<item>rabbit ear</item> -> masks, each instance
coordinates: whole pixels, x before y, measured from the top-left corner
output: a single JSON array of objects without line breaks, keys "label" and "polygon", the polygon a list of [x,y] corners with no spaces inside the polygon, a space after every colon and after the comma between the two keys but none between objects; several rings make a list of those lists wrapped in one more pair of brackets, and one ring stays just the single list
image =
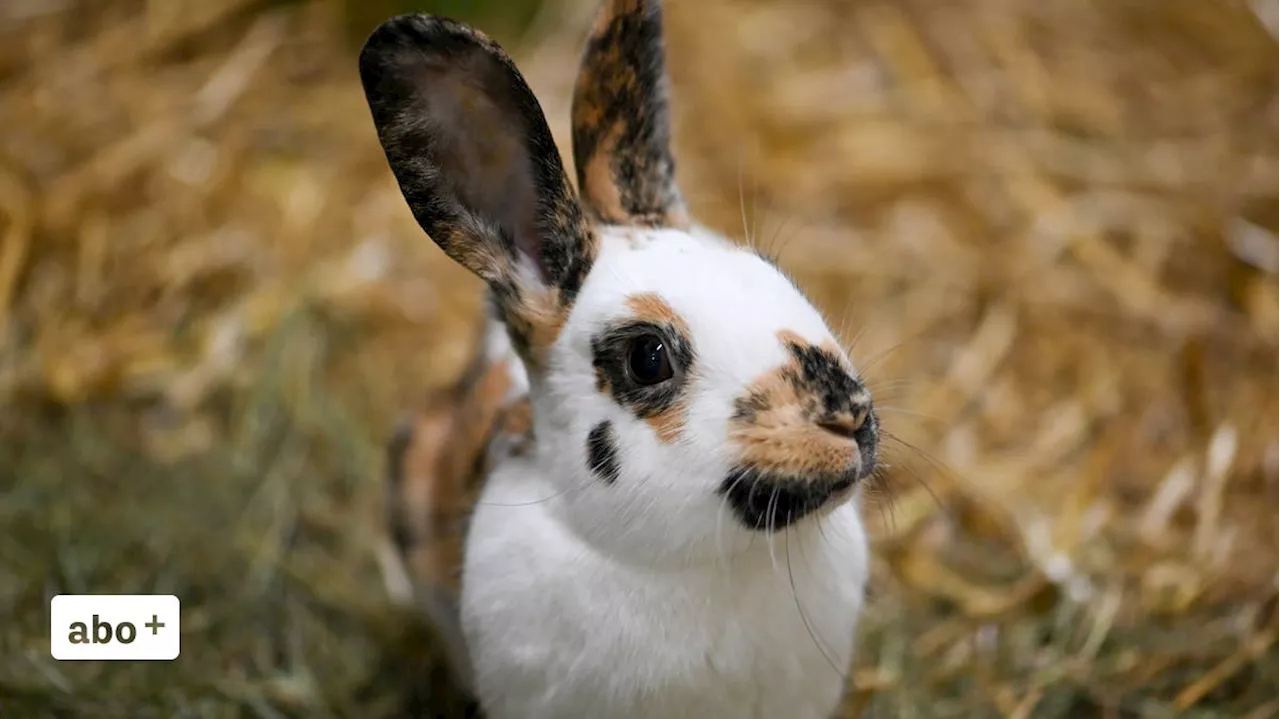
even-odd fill
[{"label": "rabbit ear", "polygon": [[572,105],[572,136],[576,171],[585,206],[602,222],[653,227],[687,227],[690,220],[675,181],[675,162],[670,149],[670,128],[661,9],[658,0],[609,0],[597,19],[581,62]]},{"label": "rabbit ear", "polygon": [[522,356],[535,364],[539,350],[553,341],[598,251],[595,236],[569,183],[541,107],[509,56],[495,43],[476,30],[450,20],[423,15],[404,15],[388,19],[371,34],[360,53],[359,72],[377,132],[390,166],[418,223],[446,254],[486,281]]}]

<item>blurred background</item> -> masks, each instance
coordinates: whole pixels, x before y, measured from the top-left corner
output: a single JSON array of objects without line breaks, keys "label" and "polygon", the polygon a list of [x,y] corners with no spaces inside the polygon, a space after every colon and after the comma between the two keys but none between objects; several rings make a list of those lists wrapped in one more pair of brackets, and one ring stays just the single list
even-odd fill
[{"label": "blurred background", "polygon": [[[1277,717],[1277,7],[1234,0],[670,0],[667,11],[680,181],[697,216],[732,237],[770,248],[830,317],[871,379],[889,433],[887,481],[865,510],[876,539],[873,587],[846,707],[848,717]],[[403,10],[439,12],[475,23],[511,50],[543,104],[562,152],[569,152],[568,98],[595,0],[0,0],[0,717],[380,717],[453,715],[428,633],[388,602],[374,559],[384,442],[395,419],[457,374],[468,353],[479,286],[421,234],[387,170],[358,82],[355,53],[376,22]],[[48,605],[55,593],[176,593],[183,603],[183,655],[173,663],[58,663],[49,658]]]}]

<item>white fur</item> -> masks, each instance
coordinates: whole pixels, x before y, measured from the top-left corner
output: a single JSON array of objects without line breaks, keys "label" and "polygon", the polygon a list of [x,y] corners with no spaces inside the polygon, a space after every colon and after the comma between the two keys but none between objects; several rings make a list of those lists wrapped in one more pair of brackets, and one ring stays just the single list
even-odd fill
[{"label": "white fur", "polygon": [[[855,500],[771,535],[741,527],[716,493],[733,460],[726,433],[734,401],[749,383],[787,360],[777,332],[785,329],[817,344],[832,337],[824,319],[776,268],[709,232],[604,228],[601,251],[551,352],[548,373],[528,375],[537,444],[533,456],[505,458],[488,478],[467,536],[461,618],[481,699],[490,719],[795,717],[830,717],[840,698],[866,579],[867,545]],[[663,444],[651,427],[596,389],[590,339],[609,321],[630,315],[625,299],[641,291],[658,293],[688,323],[697,359],[686,389],[688,415],[678,442]],[[615,484],[602,483],[586,467],[586,438],[592,427],[610,419],[618,437],[621,472]]]}]

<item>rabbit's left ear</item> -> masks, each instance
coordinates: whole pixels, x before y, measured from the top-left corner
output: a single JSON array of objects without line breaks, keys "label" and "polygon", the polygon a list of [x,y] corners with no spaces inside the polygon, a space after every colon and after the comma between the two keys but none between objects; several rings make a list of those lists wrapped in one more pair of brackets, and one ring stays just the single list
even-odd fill
[{"label": "rabbit's left ear", "polygon": [[447,19],[423,15],[401,15],[384,22],[368,37],[359,57],[360,76],[376,129],[390,166],[418,223],[445,253],[488,283],[496,304],[524,359],[536,366],[542,350],[554,340],[597,254],[596,238],[570,184],[539,103],[508,55],[496,43],[472,28]]},{"label": "rabbit's left ear", "polygon": [[602,222],[621,225],[686,228],[690,219],[675,180],[675,163],[672,153],[662,16],[659,0],[608,0],[598,16],[581,61],[572,104],[572,139],[577,175],[585,207]]}]

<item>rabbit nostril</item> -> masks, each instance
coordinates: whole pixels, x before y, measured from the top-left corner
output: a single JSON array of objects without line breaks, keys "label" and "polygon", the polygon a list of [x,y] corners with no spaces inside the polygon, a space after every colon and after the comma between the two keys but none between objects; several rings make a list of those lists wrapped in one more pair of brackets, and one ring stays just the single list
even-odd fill
[{"label": "rabbit nostril", "polygon": [[854,439],[856,433],[859,425],[853,421],[845,419],[831,421],[822,421],[817,423],[819,427],[831,433],[846,439]]},{"label": "rabbit nostril", "polygon": [[858,433],[866,423],[868,412],[867,408],[862,408],[854,415],[828,419],[817,422],[819,427],[840,437],[848,439],[856,439]]}]

